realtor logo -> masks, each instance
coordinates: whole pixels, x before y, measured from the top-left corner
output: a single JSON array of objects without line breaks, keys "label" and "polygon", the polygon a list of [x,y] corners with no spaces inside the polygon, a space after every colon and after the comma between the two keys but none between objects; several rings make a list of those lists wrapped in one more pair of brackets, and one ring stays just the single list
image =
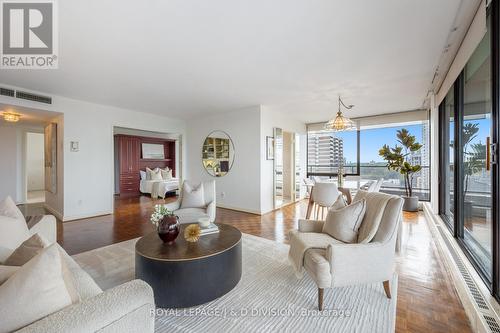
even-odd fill
[{"label": "realtor logo", "polygon": [[1,58],[0,67],[10,69],[53,69],[57,68],[58,61],[57,52],[57,28],[56,5],[55,0],[32,0],[28,2],[16,0],[0,0],[2,24],[1,25]]}]

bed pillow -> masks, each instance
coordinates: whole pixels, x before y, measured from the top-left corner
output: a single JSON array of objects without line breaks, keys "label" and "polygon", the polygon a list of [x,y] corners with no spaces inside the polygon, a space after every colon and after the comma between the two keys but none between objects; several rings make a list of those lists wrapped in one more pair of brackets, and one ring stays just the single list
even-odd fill
[{"label": "bed pillow", "polygon": [[1,201],[0,202],[0,215],[10,217],[15,219],[19,219],[25,222],[25,220],[24,216],[10,196],[7,196],[6,198]]},{"label": "bed pillow", "polygon": [[41,252],[31,260],[20,268],[6,281],[0,287],[0,317],[2,321],[0,332],[8,332],[16,330],[28,325],[79,301],[73,282],[70,275],[65,274],[65,265],[61,258],[59,251],[55,243]]},{"label": "bed pillow", "polygon": [[323,233],[326,233],[336,239],[346,243],[356,243],[358,238],[358,232],[364,217],[366,209],[366,200],[363,199],[338,210],[333,209],[329,209],[326,220],[323,226]]},{"label": "bed pillow", "polygon": [[161,169],[157,168],[153,170],[149,169],[151,168],[146,168],[147,178],[149,180],[159,181],[163,180],[161,173]]},{"label": "bed pillow", "polygon": [[171,180],[173,178],[172,174],[172,170],[168,168],[164,169],[166,170],[161,170],[161,175],[163,180]]},{"label": "bed pillow", "polygon": [[29,238],[25,241],[5,260],[4,265],[13,266],[21,266],[28,262],[45,248],[51,244],[46,240],[39,234],[35,234]]},{"label": "bed pillow", "polygon": [[0,216],[0,263],[4,262],[14,251],[21,244],[27,239],[31,236],[28,229],[26,222],[22,220],[5,216]]},{"label": "bed pillow", "polygon": [[146,171],[144,171],[140,170],[140,178],[141,180],[145,180],[147,179],[147,175]]}]

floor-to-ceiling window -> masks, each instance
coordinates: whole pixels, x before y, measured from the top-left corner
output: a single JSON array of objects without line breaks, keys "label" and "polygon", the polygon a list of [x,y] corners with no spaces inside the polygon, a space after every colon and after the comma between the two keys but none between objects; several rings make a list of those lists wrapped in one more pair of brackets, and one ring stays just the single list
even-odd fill
[{"label": "floor-to-ceiling window", "polygon": [[405,194],[404,179],[398,172],[389,170],[385,161],[379,155],[379,151],[385,143],[393,147],[400,144],[397,138],[397,130],[406,129],[423,145],[419,151],[411,152],[410,158],[413,164],[418,164],[422,166],[422,170],[415,175],[412,182],[414,193],[423,201],[430,201],[430,146],[429,142],[430,130],[427,110],[419,110],[369,117],[357,118],[358,130],[337,132],[323,130],[323,124],[314,124],[308,125],[308,146],[307,173],[309,177],[315,177],[331,178],[337,176],[339,165],[343,164],[344,175],[359,175],[362,181],[383,179],[381,192],[401,195]]},{"label": "floor-to-ceiling window", "polygon": [[492,91],[491,24],[488,18],[488,31],[467,62],[463,70],[441,104],[440,110],[440,214],[486,282],[491,283],[493,278],[493,262],[492,243],[493,235],[492,166],[491,159],[492,133],[496,125],[492,122]]}]

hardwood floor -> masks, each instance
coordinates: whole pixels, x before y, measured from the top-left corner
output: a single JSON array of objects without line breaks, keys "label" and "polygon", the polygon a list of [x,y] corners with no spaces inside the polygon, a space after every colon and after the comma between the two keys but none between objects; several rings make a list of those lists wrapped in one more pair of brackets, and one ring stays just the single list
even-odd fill
[{"label": "hardwood floor", "polygon": [[[402,253],[397,262],[397,270],[399,275],[396,332],[471,332],[469,323],[457,294],[451,282],[451,278],[444,265],[428,228],[423,213],[404,213],[404,236]],[[115,214],[63,223],[58,222],[58,241],[70,254],[74,254],[141,236],[155,230],[148,220],[154,204],[169,202],[176,198],[152,200],[147,196],[125,198],[115,197]],[[235,226],[243,232],[286,243],[289,230],[296,228],[298,219],[305,217],[308,201],[303,201],[261,216],[224,209],[217,209],[217,221]],[[21,206],[25,215],[34,215],[43,213],[43,209],[39,204]],[[324,292],[335,292],[331,289]]]}]

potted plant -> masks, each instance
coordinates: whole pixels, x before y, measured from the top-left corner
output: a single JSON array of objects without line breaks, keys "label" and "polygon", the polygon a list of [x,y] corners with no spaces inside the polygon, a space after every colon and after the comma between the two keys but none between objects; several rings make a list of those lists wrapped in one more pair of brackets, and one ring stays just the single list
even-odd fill
[{"label": "potted plant", "polygon": [[390,147],[386,144],[379,150],[379,154],[387,163],[387,169],[399,172],[404,177],[405,189],[405,196],[402,196],[404,200],[403,210],[408,211],[417,211],[418,207],[419,197],[413,195],[413,176],[423,168],[419,164],[412,165],[410,157],[411,157],[412,153],[416,152],[422,148],[422,145],[416,141],[416,137],[410,134],[408,130],[403,128],[403,129],[397,131],[397,140],[400,145],[396,144],[395,147]]}]

